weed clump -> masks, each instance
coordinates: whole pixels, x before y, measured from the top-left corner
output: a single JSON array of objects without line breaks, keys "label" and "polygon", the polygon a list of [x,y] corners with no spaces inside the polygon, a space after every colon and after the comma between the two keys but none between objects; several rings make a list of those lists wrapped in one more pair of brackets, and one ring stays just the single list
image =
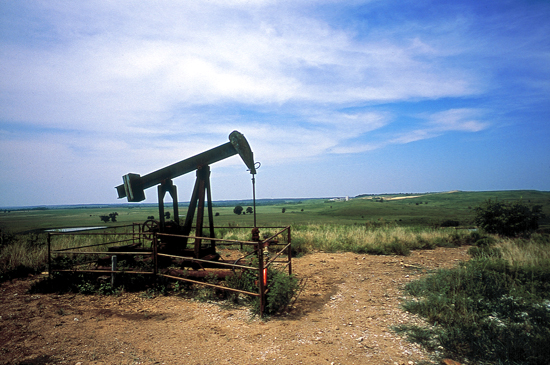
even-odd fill
[{"label": "weed clump", "polygon": [[[297,293],[299,286],[297,278],[293,275],[290,275],[285,272],[270,268],[268,268],[267,275],[267,286],[269,289],[266,295],[266,303],[264,313],[268,315],[273,315],[287,308]],[[225,282],[226,286],[235,289],[242,290],[254,293],[258,293],[258,286],[257,282],[258,278],[257,273],[251,270],[245,270],[240,273],[232,276],[227,277]],[[230,298],[236,304],[250,304],[253,308],[253,312],[257,314],[260,310],[260,302],[258,297],[253,297],[249,296],[245,297],[236,293],[230,293]]]},{"label": "weed clump", "polygon": [[33,233],[25,235],[15,235],[5,230],[0,230],[0,282],[2,282],[38,273],[44,270],[46,266],[47,254],[47,248],[45,236]]}]

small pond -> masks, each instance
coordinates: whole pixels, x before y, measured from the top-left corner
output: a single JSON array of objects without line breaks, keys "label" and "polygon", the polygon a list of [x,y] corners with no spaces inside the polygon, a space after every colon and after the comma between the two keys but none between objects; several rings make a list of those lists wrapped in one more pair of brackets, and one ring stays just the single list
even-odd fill
[{"label": "small pond", "polygon": [[97,226],[93,227],[80,227],[66,228],[62,228],[50,229],[44,231],[46,232],[64,232],[62,233],[73,232],[84,231],[102,229],[109,228],[106,226]]}]

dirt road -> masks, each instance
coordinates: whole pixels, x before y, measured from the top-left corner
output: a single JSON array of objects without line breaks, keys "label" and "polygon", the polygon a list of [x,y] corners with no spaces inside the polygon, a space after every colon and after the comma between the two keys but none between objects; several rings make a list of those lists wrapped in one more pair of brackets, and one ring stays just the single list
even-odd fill
[{"label": "dirt road", "polygon": [[0,291],[0,364],[240,364],[413,364],[429,358],[424,351],[391,331],[391,326],[420,320],[400,310],[404,284],[419,277],[427,270],[443,267],[451,267],[468,258],[466,247],[416,251],[409,256],[372,256],[347,253],[315,253],[293,260],[294,271],[299,278],[307,278],[306,286],[292,308],[286,314],[264,321],[251,317],[247,308],[225,308],[218,304],[204,303],[172,296],[148,299],[137,293],[126,293],[119,296],[89,296],[77,294],[28,294],[27,290],[37,277],[1,284]]}]

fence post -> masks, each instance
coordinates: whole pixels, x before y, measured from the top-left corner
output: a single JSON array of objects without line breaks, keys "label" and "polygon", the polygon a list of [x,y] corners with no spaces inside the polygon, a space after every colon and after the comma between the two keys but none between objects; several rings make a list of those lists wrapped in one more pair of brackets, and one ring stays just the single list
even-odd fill
[{"label": "fence post", "polygon": [[48,279],[51,279],[51,233],[48,233],[47,237],[48,251]]},{"label": "fence post", "polygon": [[111,258],[111,271],[114,271],[111,273],[111,287],[114,288],[115,284],[115,280],[116,274],[113,272],[116,271],[117,271],[117,257],[116,255],[112,255]]},{"label": "fence post", "polygon": [[258,278],[260,297],[260,317],[262,317],[265,309],[266,300],[265,295],[265,287],[263,277],[264,272],[263,251],[263,242],[257,242],[256,246],[258,250]]},{"label": "fence post", "polygon": [[289,264],[288,265],[289,271],[289,275],[292,275],[292,258],[291,239],[291,226],[288,226],[288,250],[287,248],[288,260]]},{"label": "fence post", "polygon": [[153,242],[152,240],[153,246],[153,265],[154,263],[153,273],[155,276],[156,277],[157,276],[158,266],[157,246],[158,240],[156,232],[153,232]]}]

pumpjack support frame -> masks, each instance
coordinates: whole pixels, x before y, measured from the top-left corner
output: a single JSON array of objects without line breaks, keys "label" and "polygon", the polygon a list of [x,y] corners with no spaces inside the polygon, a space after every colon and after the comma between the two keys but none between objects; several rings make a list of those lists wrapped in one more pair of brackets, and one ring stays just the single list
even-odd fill
[{"label": "pumpjack support frame", "polygon": [[[157,228],[160,233],[166,233],[184,236],[189,236],[193,228],[192,226],[196,214],[195,237],[203,237],[204,215],[205,203],[207,202],[209,237],[215,238],[210,180],[210,165],[234,155],[239,154],[248,169],[253,176],[253,184],[256,170],[253,153],[244,135],[237,131],[233,131],[229,136],[229,142],[189,158],[160,169],[143,176],[135,173],[129,173],[123,176],[123,184],[116,187],[119,199],[126,197],[129,202],[137,202],[145,200],[144,190],[158,184],[159,223]],[[207,256],[212,257],[216,260],[215,240],[210,240],[209,245],[204,245],[201,238],[195,238],[193,250],[187,250],[188,237],[165,237],[162,248],[165,252],[189,255],[195,258],[201,258]],[[177,193],[177,188],[173,183],[172,179],[196,170],[196,180],[184,224],[180,226]],[[174,217],[173,221],[166,221],[164,207],[164,198],[167,192],[172,197]]]}]

